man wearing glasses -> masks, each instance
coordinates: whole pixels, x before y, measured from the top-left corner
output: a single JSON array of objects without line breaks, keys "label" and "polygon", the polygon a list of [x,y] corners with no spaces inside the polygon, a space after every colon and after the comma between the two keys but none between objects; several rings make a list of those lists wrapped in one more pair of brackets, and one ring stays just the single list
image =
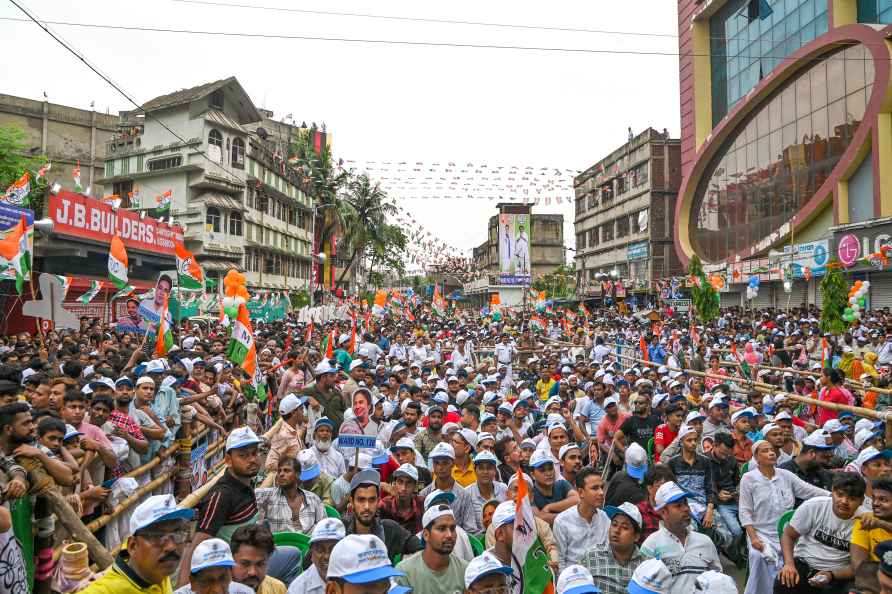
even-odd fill
[{"label": "man wearing glasses", "polygon": [[172,590],[170,576],[179,565],[189,533],[188,522],[195,515],[192,509],[177,509],[174,497],[170,494],[151,496],[136,508],[130,519],[130,533],[125,550],[120,553],[111,569],[82,592],[86,594],[135,594],[153,592],[168,593]]}]

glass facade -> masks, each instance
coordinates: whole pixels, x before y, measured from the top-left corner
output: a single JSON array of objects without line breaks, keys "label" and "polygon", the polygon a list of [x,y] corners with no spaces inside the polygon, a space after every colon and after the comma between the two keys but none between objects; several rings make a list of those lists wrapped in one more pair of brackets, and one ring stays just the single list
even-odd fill
[{"label": "glass facade", "polygon": [[858,0],[858,21],[862,23],[883,24],[888,24],[892,23],[892,0]]},{"label": "glass facade", "polygon": [[848,145],[863,116],[873,86],[874,68],[869,52],[860,43],[832,53],[796,75],[760,104],[735,131],[714,157],[696,190],[690,216],[690,237],[694,250],[709,262],[720,261],[754,245],[775,231],[805,205],[828,177]]},{"label": "glass facade", "polygon": [[[772,11],[764,20],[759,14],[759,0],[729,0],[710,20],[710,37],[713,126],[717,125],[732,107],[788,56],[828,30],[827,0],[768,0]],[[890,0],[873,0],[887,5]]]}]

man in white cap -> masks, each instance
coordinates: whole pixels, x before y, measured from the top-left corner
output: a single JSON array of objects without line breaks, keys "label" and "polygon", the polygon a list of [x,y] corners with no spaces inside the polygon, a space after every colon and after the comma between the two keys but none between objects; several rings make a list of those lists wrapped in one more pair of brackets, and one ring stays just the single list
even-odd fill
[{"label": "man in white cap", "polygon": [[326,594],[385,594],[390,589],[390,578],[403,576],[401,572],[393,568],[388,557],[388,552],[381,539],[373,535],[349,534],[333,547],[329,559],[326,581]]},{"label": "man in white cap", "polygon": [[310,545],[309,552],[311,560],[311,565],[292,581],[288,588],[288,594],[324,594],[326,577],[331,553],[336,544],[346,536],[345,527],[339,518],[326,518],[318,523],[314,528],[310,538]]},{"label": "man in white cap", "polygon": [[287,394],[279,403],[279,413],[281,420],[277,425],[278,429],[270,440],[270,447],[265,464],[266,470],[271,473],[275,472],[280,458],[291,457],[295,456],[304,446],[298,426],[304,424],[304,418],[302,412],[302,403],[300,398],[294,394]]},{"label": "man in white cap", "polygon": [[576,489],[579,495],[578,503],[557,515],[553,525],[553,531],[560,553],[560,565],[562,569],[579,562],[583,554],[590,548],[607,542],[610,520],[603,510],[605,495],[605,485],[600,473],[592,467],[586,467],[576,477]]},{"label": "man in white cap", "polygon": [[322,417],[317,419],[313,425],[312,438],[312,445],[311,449],[318,459],[322,471],[332,477],[337,477],[342,475],[347,471],[345,456],[335,447],[333,447],[333,435],[334,423],[326,417]]},{"label": "man in white cap", "polygon": [[666,482],[658,489],[655,498],[655,508],[661,519],[660,528],[642,543],[641,549],[644,554],[668,561],[673,570],[672,594],[690,594],[693,590],[696,575],[711,569],[721,571],[722,567],[715,544],[706,535],[693,531],[691,527],[691,510],[688,503],[689,493],[683,490],[674,482]]},{"label": "man in white cap", "polygon": [[482,518],[483,508],[487,502],[492,501],[501,502],[505,500],[507,495],[507,485],[497,480],[498,476],[498,458],[491,452],[482,449],[473,459],[477,480],[466,489],[472,501],[474,512],[474,518],[478,523],[477,533],[483,532]]},{"label": "man in white cap", "polygon": [[[113,566],[100,578],[82,591],[88,594],[113,594],[151,592],[168,593],[172,591],[170,577],[180,563],[189,534],[188,521],[195,517],[192,509],[178,509],[173,495],[152,495],[135,508],[129,520],[130,533],[124,550],[118,555]],[[190,563],[183,563],[188,576]]]},{"label": "man in white cap", "polygon": [[731,576],[717,571],[710,570],[698,576],[695,585],[695,592],[705,594],[738,594],[738,589],[734,580]]},{"label": "man in white cap", "polygon": [[462,428],[452,436],[451,441],[455,455],[453,463],[452,476],[461,486],[467,488],[476,481],[475,469],[472,460],[474,456],[477,443],[477,435],[472,429],[466,428]]},{"label": "man in white cap", "polygon": [[176,590],[173,594],[254,594],[253,589],[242,584],[232,581],[232,568],[235,564],[228,544],[220,539],[208,539],[200,544],[193,553],[190,571],[190,582]]},{"label": "man in white cap", "polygon": [[412,587],[413,591],[435,594],[451,594],[461,589],[467,562],[454,554],[457,537],[457,527],[452,510],[446,502],[430,505],[422,517],[422,539],[424,543],[423,550],[404,559],[397,565],[397,569],[406,575],[396,579],[399,584]]},{"label": "man in white cap", "polygon": [[626,502],[617,507],[607,506],[604,511],[610,519],[607,542],[593,546],[585,551],[580,560],[580,564],[594,576],[597,576],[595,582],[604,594],[622,594],[626,592],[628,584],[636,568],[648,558],[641,553],[637,544],[643,528],[643,520],[639,508],[632,503]]},{"label": "man in white cap", "polygon": [[697,433],[693,427],[685,426],[680,430],[679,435],[682,446],[682,453],[666,462],[676,475],[676,482],[683,486],[688,495],[688,502],[693,516],[698,523],[705,528],[714,528],[715,508],[718,502],[718,496],[713,489],[712,466],[707,457],[697,454]]},{"label": "man in white cap", "polygon": [[472,560],[467,566],[464,573],[464,594],[508,594],[513,584],[513,571],[510,565],[505,565],[494,555],[487,551]]},{"label": "man in white cap", "polygon": [[[257,506],[253,485],[253,481],[260,469],[258,446],[261,441],[249,427],[240,427],[232,431],[226,439],[224,460],[227,467],[223,475],[214,485],[198,505],[198,520],[192,541],[184,556],[185,561],[190,561],[192,550],[203,541],[213,537],[218,537],[228,542],[234,531],[240,526],[255,522],[257,518]],[[188,581],[189,567],[188,562],[181,566],[179,584]]]},{"label": "man in white cap", "polygon": [[[675,588],[675,579],[667,567],[660,559],[649,559],[638,565],[628,586],[628,594],[669,594],[682,591]],[[692,588],[685,594],[691,594]]]},{"label": "man in white cap", "polygon": [[452,474],[455,455],[452,444],[440,442],[430,452],[431,467],[434,481],[420,492],[421,496],[425,497],[434,490],[451,491],[455,496],[455,500],[452,505],[453,512],[459,525],[472,534],[477,528],[477,522],[474,517],[473,505],[467,490],[456,481]]},{"label": "man in white cap", "polygon": [[378,507],[378,513],[381,518],[392,520],[399,523],[412,533],[421,532],[421,522],[423,514],[423,499],[417,495],[417,486],[419,479],[418,467],[410,463],[403,463],[391,475],[393,494],[382,497]]},{"label": "man in white cap", "polygon": [[549,449],[537,449],[531,456],[529,465],[534,483],[532,492],[534,508],[534,514],[551,525],[558,514],[576,505],[579,500],[578,494],[573,486],[564,479],[556,477],[556,460],[552,457]]}]

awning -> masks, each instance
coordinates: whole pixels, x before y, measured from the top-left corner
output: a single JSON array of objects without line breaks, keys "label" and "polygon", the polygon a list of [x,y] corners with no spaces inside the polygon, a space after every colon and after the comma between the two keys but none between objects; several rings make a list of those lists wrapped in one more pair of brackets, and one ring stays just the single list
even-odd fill
[{"label": "awning", "polygon": [[234,269],[240,271],[244,270],[237,264],[231,261],[217,260],[202,260],[200,263],[205,270],[213,270],[226,271],[230,269]]},{"label": "awning", "polygon": [[230,210],[242,211],[246,210],[243,204],[238,200],[229,195],[213,192],[207,192],[198,197],[204,200],[206,206],[213,206]]},{"label": "awning", "polygon": [[249,132],[237,122],[228,116],[223,112],[212,108],[205,113],[205,120],[209,122],[241,133],[245,135],[249,135]]}]

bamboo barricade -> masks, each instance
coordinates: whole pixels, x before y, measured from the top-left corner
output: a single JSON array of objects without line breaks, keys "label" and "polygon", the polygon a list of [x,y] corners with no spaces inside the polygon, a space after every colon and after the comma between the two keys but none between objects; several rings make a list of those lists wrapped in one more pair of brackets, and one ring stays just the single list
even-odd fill
[{"label": "bamboo barricade", "polygon": [[[743,383],[756,389],[761,392],[771,394],[781,394],[790,400],[806,404],[814,405],[838,411],[850,412],[859,416],[871,418],[885,422],[892,421],[892,409],[885,412],[879,412],[872,409],[822,401],[782,391],[776,386],[743,378],[737,378],[706,372],[701,372],[689,369],[666,366],[671,371],[679,371],[695,376],[721,380],[725,382]],[[629,356],[613,353],[615,357],[633,361],[653,367],[665,366],[660,364]]]}]

